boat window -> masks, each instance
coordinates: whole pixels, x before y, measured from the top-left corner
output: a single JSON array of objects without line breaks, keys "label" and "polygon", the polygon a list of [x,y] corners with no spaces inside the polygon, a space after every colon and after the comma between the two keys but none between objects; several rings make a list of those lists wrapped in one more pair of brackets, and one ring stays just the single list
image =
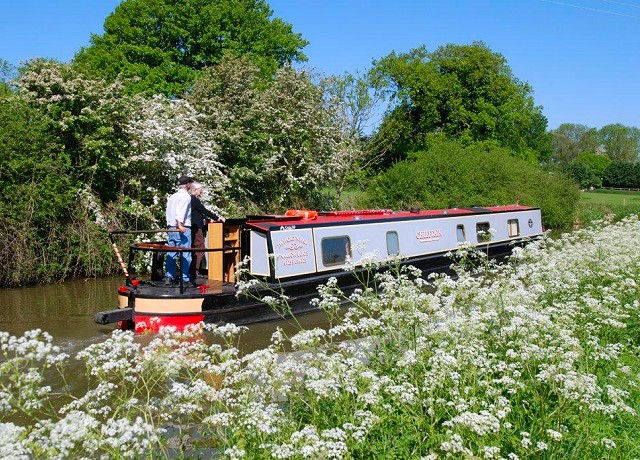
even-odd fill
[{"label": "boat window", "polygon": [[323,238],[321,242],[322,261],[325,266],[344,264],[347,258],[351,256],[350,240],[348,236],[339,236],[335,237]]},{"label": "boat window", "polygon": [[462,243],[466,241],[466,238],[464,225],[460,224],[461,225],[457,225],[456,231],[457,237],[457,241],[458,243]]},{"label": "boat window", "polygon": [[519,224],[519,220],[517,219],[511,219],[507,221],[508,225],[508,233],[509,237],[516,237],[520,235]]},{"label": "boat window", "polygon": [[394,256],[398,255],[400,251],[399,248],[399,242],[398,235],[396,231],[390,231],[386,233],[387,251],[388,255]]},{"label": "boat window", "polygon": [[487,222],[481,222],[476,224],[477,242],[487,242],[491,240],[492,236],[490,232],[490,224]]}]

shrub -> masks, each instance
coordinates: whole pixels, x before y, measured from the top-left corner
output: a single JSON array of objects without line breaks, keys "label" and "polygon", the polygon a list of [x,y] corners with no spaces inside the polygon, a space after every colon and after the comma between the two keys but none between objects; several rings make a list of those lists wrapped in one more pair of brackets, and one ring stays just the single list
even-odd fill
[{"label": "shrub", "polygon": [[115,266],[104,227],[105,218],[101,213],[97,198],[86,188],[79,192],[73,175],[74,169],[69,155],[50,133],[47,119],[23,100],[15,97],[9,97],[0,101],[0,204],[0,231],[5,237],[5,243],[0,246],[0,286],[13,286],[58,280],[80,275],[92,276],[113,273]]},{"label": "shrub", "polygon": [[499,205],[519,203],[541,208],[544,224],[551,227],[566,227],[572,223],[576,204],[579,198],[579,190],[573,182],[557,171],[545,170],[521,159],[514,158],[508,150],[484,144],[465,147],[454,141],[437,140],[432,142],[428,150],[411,154],[407,160],[397,163],[374,180],[361,205],[404,209],[415,206],[437,208]]},{"label": "shrub", "polygon": [[609,187],[632,188],[636,188],[640,187],[640,163],[633,163],[617,161],[612,161],[603,173],[603,177],[604,185]]}]

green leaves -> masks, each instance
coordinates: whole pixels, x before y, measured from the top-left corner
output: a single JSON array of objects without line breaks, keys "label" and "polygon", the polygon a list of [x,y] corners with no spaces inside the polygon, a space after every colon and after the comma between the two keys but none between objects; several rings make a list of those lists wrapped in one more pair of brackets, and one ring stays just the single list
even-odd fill
[{"label": "green leaves", "polygon": [[545,225],[553,227],[566,227],[572,223],[575,204],[578,199],[578,189],[561,175],[543,170],[527,161],[513,157],[509,150],[498,147],[490,142],[478,143],[465,147],[459,142],[449,141],[442,137],[430,139],[427,150],[411,154],[409,159],[399,162],[376,178],[369,190],[366,206],[407,209],[414,206],[433,209],[455,207],[497,205],[519,203],[540,207]]},{"label": "green leaves", "polygon": [[619,124],[611,124],[598,129],[578,124],[564,123],[551,132],[553,141],[553,159],[558,162],[565,163],[571,162],[584,152],[589,152],[605,155],[614,161],[633,162],[640,160],[640,129]]},{"label": "green leaves", "polygon": [[[546,133],[546,121],[539,106],[534,105],[531,87],[514,77],[503,56],[493,52],[483,42],[475,42],[470,45],[447,45],[429,53],[424,46],[402,54],[392,53],[373,64],[372,78],[378,87],[386,91],[396,105],[385,117],[377,136],[376,143],[388,147],[388,151],[383,151],[386,166],[404,157],[408,151],[423,149],[429,134],[443,133],[466,144],[481,141],[495,141],[499,146],[511,149],[518,156],[528,159],[533,151],[537,160],[545,160],[550,153],[550,140]],[[385,140],[389,135],[393,138],[392,142]]]},{"label": "green leaves", "polygon": [[208,0],[124,0],[105,21],[105,34],[93,36],[89,47],[84,48],[75,56],[74,65],[88,75],[113,81],[120,76],[126,83],[127,92],[134,94],[180,96],[189,88],[201,70],[220,62],[226,52],[236,56],[247,56],[258,66],[264,79],[270,78],[277,69],[287,63],[306,60],[301,50],[308,42],[293,32],[291,25],[277,18],[271,18],[272,12],[265,0],[218,0],[213,2]]}]

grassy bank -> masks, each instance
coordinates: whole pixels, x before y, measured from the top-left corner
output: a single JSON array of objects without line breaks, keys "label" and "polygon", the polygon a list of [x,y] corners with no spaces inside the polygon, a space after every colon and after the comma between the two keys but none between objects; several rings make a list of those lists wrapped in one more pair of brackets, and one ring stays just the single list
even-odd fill
[{"label": "grassy bank", "polygon": [[492,268],[478,251],[461,250],[457,257],[468,267],[478,266],[480,272],[460,271],[459,278],[432,276],[429,290],[412,269],[379,275],[379,289],[358,291],[350,297],[346,313],[339,308],[344,297],[332,282],[319,290],[318,306],[332,319],[329,329],[301,330],[289,338],[280,330],[273,334],[271,347],[244,356],[235,346],[242,329],[230,325],[210,328],[218,344],[197,339],[197,335],[165,332],[143,344],[130,333],[119,332],[77,354],[86,363],[88,393],[71,397],[63,388],[47,388],[43,375],[56,369],[63,373],[70,358],[59,352],[43,334],[29,333],[19,339],[0,334],[0,456],[69,457],[179,457],[200,454],[225,458],[537,458],[634,458],[640,456],[640,426],[637,422],[640,399],[639,322],[640,224],[636,217],[613,224],[584,229],[517,250],[510,265]]},{"label": "grassy bank", "polygon": [[577,209],[577,218],[578,224],[584,225],[594,220],[609,219],[613,217],[618,220],[628,216],[640,214],[640,192],[632,192],[608,190],[596,190],[592,191],[583,191],[580,196]]}]

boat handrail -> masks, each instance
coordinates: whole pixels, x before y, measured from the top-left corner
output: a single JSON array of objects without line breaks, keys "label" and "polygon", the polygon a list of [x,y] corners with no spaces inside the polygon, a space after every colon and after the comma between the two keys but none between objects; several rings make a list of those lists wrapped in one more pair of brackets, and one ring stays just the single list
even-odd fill
[{"label": "boat handrail", "polygon": [[370,215],[376,215],[393,214],[393,210],[389,209],[364,209],[360,210],[351,210],[329,211],[322,211],[318,214],[321,216],[335,216],[333,217],[342,216]]},{"label": "boat handrail", "polygon": [[176,230],[174,229],[154,229],[150,230],[115,230],[109,231],[109,235],[135,234],[152,233],[163,233],[176,232]]},{"label": "boat handrail", "polygon": [[155,252],[223,252],[240,250],[241,246],[229,246],[221,248],[201,248],[177,246],[169,246],[165,244],[155,243],[135,243],[129,247],[133,250]]}]

